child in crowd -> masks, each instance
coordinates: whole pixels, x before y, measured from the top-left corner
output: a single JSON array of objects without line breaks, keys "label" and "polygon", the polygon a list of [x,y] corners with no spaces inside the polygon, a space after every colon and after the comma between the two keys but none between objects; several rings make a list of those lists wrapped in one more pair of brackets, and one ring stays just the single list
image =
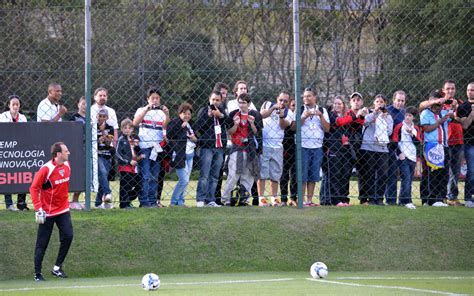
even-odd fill
[{"label": "child in crowd", "polygon": [[99,208],[112,208],[112,194],[109,183],[108,178],[109,173],[112,167],[112,158],[114,151],[113,143],[114,131],[113,127],[107,124],[108,116],[108,110],[102,107],[97,114],[97,143],[98,151],[97,149],[98,159],[98,171],[99,189],[96,196],[95,206]]},{"label": "child in crowd", "polygon": [[133,126],[132,122],[128,117],[121,122],[121,128],[122,136],[118,139],[116,155],[119,164],[118,169],[120,173],[120,208],[128,209],[133,208],[131,201],[136,199],[141,190],[141,177],[138,173],[138,168],[137,166],[139,161],[144,158],[139,145],[140,140],[139,136],[133,133]]},{"label": "child in crowd", "polygon": [[398,147],[397,154],[400,171],[401,185],[399,196],[399,204],[410,209],[416,209],[416,207],[412,201],[412,184],[417,156],[417,147],[421,140],[421,131],[419,127],[413,123],[418,111],[416,107],[410,106],[406,110],[404,121],[394,127],[393,137],[393,141],[398,143]]},{"label": "child in crowd", "polygon": [[178,110],[179,117],[171,120],[167,127],[167,136],[169,140],[170,148],[172,155],[172,165],[176,170],[179,179],[173,192],[170,204],[172,206],[184,206],[184,196],[189,180],[193,165],[194,149],[196,145],[197,139],[189,122],[190,122],[192,113],[192,106],[187,103],[182,103]]}]

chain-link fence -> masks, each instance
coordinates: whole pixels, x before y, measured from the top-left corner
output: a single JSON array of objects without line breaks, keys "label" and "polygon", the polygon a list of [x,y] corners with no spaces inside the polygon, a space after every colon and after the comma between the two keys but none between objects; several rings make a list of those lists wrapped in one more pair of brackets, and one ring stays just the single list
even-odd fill
[{"label": "chain-link fence", "polygon": [[[121,121],[128,118],[144,126],[143,118],[137,119],[138,110],[151,102],[146,90],[155,87],[159,90],[160,104],[169,108],[169,118],[150,121],[150,128],[162,131],[167,129],[154,123],[179,118],[178,107],[185,101],[193,107],[191,126],[199,139],[185,196],[189,205],[198,195],[198,180],[202,173],[202,141],[207,134],[205,128],[215,129],[214,118],[231,130],[234,116],[228,108],[220,114],[211,110],[202,111],[213,123],[198,121],[200,108],[209,108],[209,98],[216,82],[229,84],[227,103],[235,98],[234,84],[239,80],[245,80],[248,93],[256,110],[273,108],[269,118],[256,119],[261,125],[254,134],[257,141],[265,147],[268,139],[279,141],[284,124],[280,124],[275,104],[282,90],[286,90],[288,105],[294,92],[292,2],[287,1],[92,1],[92,80],[94,89],[104,87],[108,106],[115,111],[118,134],[112,141],[112,154],[116,154]],[[434,89],[441,89],[444,79],[453,79],[457,88],[455,98],[465,99],[464,89],[472,77],[473,27],[473,5],[468,1],[347,1],[300,1],[300,39],[302,86],[311,88],[317,96],[319,106],[332,108],[334,98],[340,95],[349,110],[351,93],[358,91],[363,98],[362,106],[373,108],[374,96],[379,93],[387,95],[387,105],[392,104],[392,94],[399,89],[406,91],[406,106],[417,106]],[[63,88],[59,103],[68,109],[62,118],[68,121],[78,110],[79,100],[84,93],[84,7],[75,1],[64,1],[63,6],[48,6],[40,1],[3,1],[0,10],[0,44],[2,55],[0,62],[0,95],[5,100],[11,93],[21,97],[21,111],[31,121],[37,120],[39,103],[48,96],[48,84],[55,82]],[[331,136],[333,130],[326,137],[326,143],[346,140],[352,145],[342,145],[346,154],[337,156],[343,163],[333,163],[322,156],[322,171],[327,180],[333,180],[328,174],[343,166],[346,170],[347,187],[341,197],[360,197],[359,176],[356,164],[347,165],[346,159],[363,159],[362,164],[375,163],[378,156],[360,154],[360,146],[345,131],[339,140]],[[175,170],[170,168],[173,150],[159,155],[162,184],[157,186],[164,204],[168,204],[178,180]],[[282,159],[273,160],[278,166],[270,166],[269,171],[282,170],[287,173],[295,162],[291,131],[287,131],[285,138],[287,145],[282,153]],[[113,198],[118,202],[120,182],[119,158],[110,156],[111,171],[108,175]],[[315,197],[333,195],[334,186],[320,187],[326,182],[316,182]],[[415,199],[420,198],[420,169],[416,169],[412,192]],[[378,177],[378,196],[385,185],[386,173],[399,174],[395,166]],[[177,136],[175,146],[183,147],[187,136],[185,132]],[[324,129],[319,119],[310,129]],[[284,119],[291,122],[293,117],[283,110]],[[272,196],[268,181],[266,192],[259,195]],[[100,92],[93,97],[101,105]],[[174,134],[164,136],[173,143]],[[142,137],[144,132],[136,128],[136,133]],[[209,141],[214,142],[215,133],[211,133]],[[219,169],[219,176],[230,174]],[[458,186],[463,199],[462,181]],[[322,138],[322,133],[307,137]],[[274,130],[274,137],[268,130],[271,126]],[[331,111],[326,111],[329,124]],[[368,170],[369,179],[374,171]],[[144,184],[140,178],[136,183]],[[310,108],[306,111],[319,112]],[[113,116],[109,109],[108,118]]]}]

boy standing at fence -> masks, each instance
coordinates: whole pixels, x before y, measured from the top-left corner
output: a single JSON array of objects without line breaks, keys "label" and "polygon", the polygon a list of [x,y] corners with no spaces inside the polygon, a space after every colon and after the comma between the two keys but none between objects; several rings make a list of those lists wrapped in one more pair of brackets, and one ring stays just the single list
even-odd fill
[{"label": "boy standing at fence", "polygon": [[413,121],[417,114],[417,108],[412,106],[407,108],[404,117],[404,121],[396,125],[392,136],[393,142],[398,143],[398,148],[396,152],[398,160],[398,165],[400,170],[401,186],[399,196],[399,204],[410,209],[416,209],[416,207],[412,201],[412,184],[417,156],[417,146],[420,142],[421,138],[421,130]]},{"label": "boy standing at fence", "polygon": [[120,173],[120,208],[128,209],[133,208],[131,202],[137,198],[141,190],[141,178],[139,173],[138,175],[138,163],[144,156],[141,152],[139,145],[140,138],[137,135],[133,134],[133,126],[132,122],[128,117],[121,122],[121,129],[122,135],[118,141],[116,155],[119,164],[118,169]]}]

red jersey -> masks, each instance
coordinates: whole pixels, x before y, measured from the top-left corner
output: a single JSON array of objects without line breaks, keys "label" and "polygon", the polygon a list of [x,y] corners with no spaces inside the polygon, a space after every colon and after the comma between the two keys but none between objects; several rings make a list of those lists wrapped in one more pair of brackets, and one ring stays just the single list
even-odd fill
[{"label": "red jersey", "polygon": [[33,203],[36,212],[40,207],[45,211],[47,217],[59,215],[69,211],[69,203],[68,198],[70,174],[70,170],[69,161],[61,165],[57,165],[53,159],[41,167],[39,171],[35,174],[34,179],[30,187],[30,193]]},{"label": "red jersey", "polygon": [[248,114],[243,114],[239,112],[235,115],[240,116],[240,122],[236,130],[232,135],[232,143],[239,146],[244,146],[244,143],[242,143],[242,139],[248,139],[249,129]]},{"label": "red jersey", "polygon": [[[448,146],[458,145],[460,144],[464,144],[463,135],[463,129],[461,124],[456,122],[449,122],[448,125]],[[443,109],[447,110],[451,109],[449,104],[444,104]],[[461,104],[463,102],[459,100],[458,100]],[[456,112],[457,114],[457,110],[455,110]]]}]

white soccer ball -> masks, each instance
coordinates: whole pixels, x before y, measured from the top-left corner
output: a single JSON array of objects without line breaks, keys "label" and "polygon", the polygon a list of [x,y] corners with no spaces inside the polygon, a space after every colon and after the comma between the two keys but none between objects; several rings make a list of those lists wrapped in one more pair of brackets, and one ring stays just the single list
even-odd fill
[{"label": "white soccer ball", "polygon": [[142,279],[142,288],[147,291],[156,290],[158,290],[160,286],[160,281],[159,276],[153,273],[149,273],[145,275],[144,275]]},{"label": "white soccer ball", "polygon": [[326,265],[322,262],[315,262],[311,267],[310,269],[310,273],[313,279],[318,279],[327,277],[328,273],[328,269]]}]

